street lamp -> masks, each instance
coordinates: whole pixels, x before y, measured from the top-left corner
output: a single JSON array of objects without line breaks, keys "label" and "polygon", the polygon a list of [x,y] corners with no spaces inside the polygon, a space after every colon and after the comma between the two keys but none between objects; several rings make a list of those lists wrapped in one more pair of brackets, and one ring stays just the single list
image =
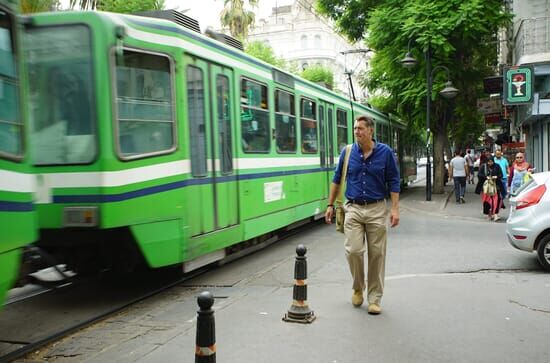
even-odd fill
[{"label": "street lamp", "polygon": [[[451,99],[457,96],[459,90],[455,88],[450,80],[450,72],[448,68],[441,65],[431,68],[431,46],[429,45],[425,53],[426,65],[427,87],[426,116],[426,154],[427,158],[426,171],[426,201],[431,201],[432,194],[431,187],[432,186],[431,173],[430,144],[430,120],[431,104],[432,84],[434,71],[441,69],[446,71],[448,80],[445,85],[444,89],[439,92],[441,96],[447,99]],[[417,60],[412,55],[410,51],[411,39],[408,44],[408,50],[405,58],[401,60],[402,65],[407,69],[411,69],[416,66]]]}]

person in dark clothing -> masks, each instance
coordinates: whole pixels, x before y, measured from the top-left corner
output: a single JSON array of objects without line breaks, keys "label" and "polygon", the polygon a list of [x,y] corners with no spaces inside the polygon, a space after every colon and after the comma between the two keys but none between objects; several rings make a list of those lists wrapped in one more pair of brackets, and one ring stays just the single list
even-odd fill
[{"label": "person in dark clothing", "polygon": [[498,214],[502,202],[501,197],[503,189],[502,180],[503,176],[502,171],[499,165],[495,163],[493,157],[487,157],[485,164],[480,165],[478,173],[478,183],[475,192],[482,195],[481,196],[483,207],[483,213],[487,215],[489,220],[497,221],[499,218]]}]

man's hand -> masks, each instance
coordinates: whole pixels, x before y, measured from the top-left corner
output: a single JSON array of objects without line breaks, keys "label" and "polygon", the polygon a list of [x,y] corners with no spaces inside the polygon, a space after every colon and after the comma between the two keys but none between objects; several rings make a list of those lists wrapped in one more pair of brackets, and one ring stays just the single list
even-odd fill
[{"label": "man's hand", "polygon": [[334,206],[328,206],[325,213],[325,222],[328,224],[332,224],[332,220],[334,213]]},{"label": "man's hand", "polygon": [[390,224],[392,228],[398,225],[400,220],[399,209],[397,208],[393,208],[391,209]]}]

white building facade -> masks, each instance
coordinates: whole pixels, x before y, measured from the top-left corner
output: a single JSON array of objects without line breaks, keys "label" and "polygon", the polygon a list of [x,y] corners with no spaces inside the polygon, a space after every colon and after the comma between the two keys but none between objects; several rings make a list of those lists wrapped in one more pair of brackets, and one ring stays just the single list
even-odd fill
[{"label": "white building facade", "polygon": [[367,68],[369,54],[358,46],[350,44],[346,39],[336,33],[329,20],[316,14],[313,6],[314,0],[297,0],[291,5],[274,7],[270,16],[266,19],[258,19],[255,28],[251,30],[248,39],[250,41],[261,41],[271,46],[277,56],[295,64],[301,71],[309,66],[319,64],[332,70],[334,75],[334,90],[350,96],[348,75],[351,71],[355,97],[359,101],[367,99],[367,92],[359,86],[358,75]]}]

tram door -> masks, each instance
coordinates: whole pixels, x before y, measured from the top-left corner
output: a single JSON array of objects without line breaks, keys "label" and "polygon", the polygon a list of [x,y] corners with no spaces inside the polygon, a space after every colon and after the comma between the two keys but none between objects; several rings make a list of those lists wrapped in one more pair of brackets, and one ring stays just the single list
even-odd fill
[{"label": "tram door", "polygon": [[320,153],[320,166],[323,176],[323,197],[328,198],[330,183],[332,179],[332,174],[334,166],[333,127],[333,105],[320,100],[318,104],[319,125]]},{"label": "tram door", "polygon": [[211,139],[213,154],[213,169],[215,173],[214,183],[214,197],[217,220],[216,225],[218,229],[228,227],[238,223],[238,199],[237,180],[233,163],[233,143],[232,125],[236,113],[234,109],[235,102],[233,70],[217,65],[210,65],[210,83],[211,127],[213,131]]},{"label": "tram door", "polygon": [[189,143],[191,172],[193,180],[192,191],[188,195],[190,206],[195,206],[193,211],[189,213],[189,224],[191,228],[191,235],[195,236],[228,227],[237,223],[238,219],[236,176],[233,167],[233,139],[231,125],[231,120],[234,115],[233,104],[234,96],[232,70],[212,64],[200,59],[186,56],[186,68],[185,72],[187,93],[187,109],[189,124]]}]

